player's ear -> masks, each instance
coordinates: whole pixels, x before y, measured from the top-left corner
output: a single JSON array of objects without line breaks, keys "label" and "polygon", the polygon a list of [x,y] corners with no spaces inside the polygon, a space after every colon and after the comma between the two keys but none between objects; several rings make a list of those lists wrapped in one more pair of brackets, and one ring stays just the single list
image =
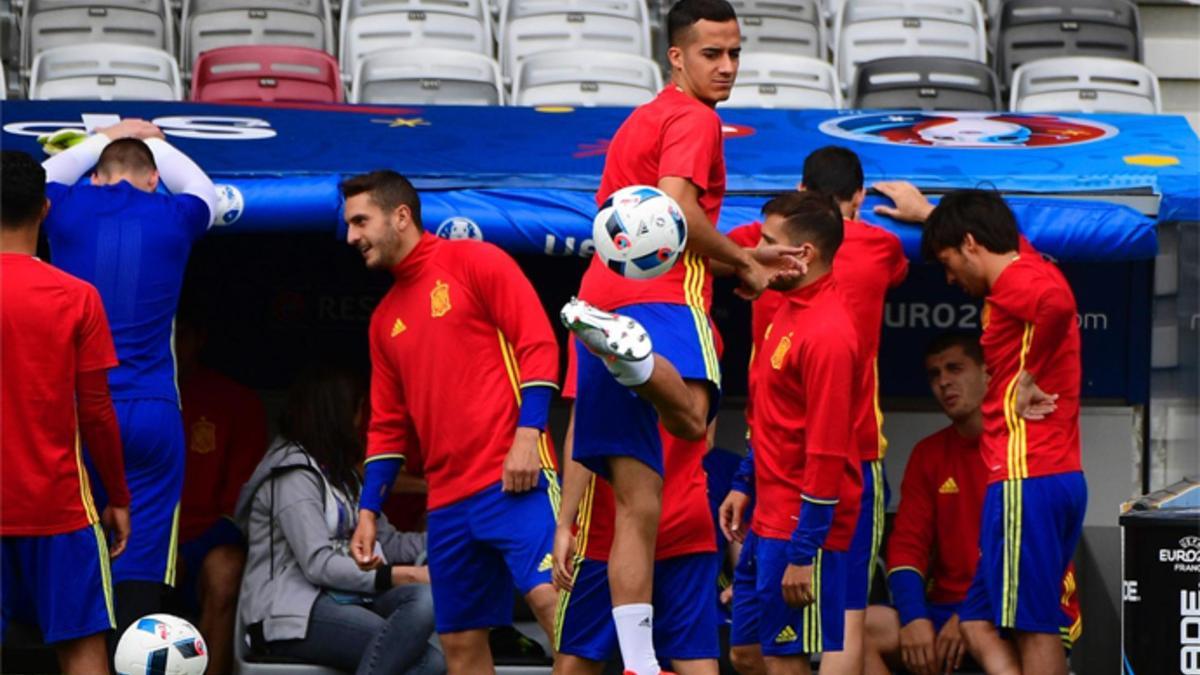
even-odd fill
[{"label": "player's ear", "polygon": [[968,253],[973,254],[977,252],[979,248],[979,245],[972,233],[969,232],[964,235],[963,240],[959,248],[962,253]]},{"label": "player's ear", "polygon": [[46,197],[42,206],[38,221],[40,223],[44,221],[47,216],[52,205],[50,198]]},{"label": "player's ear", "polygon": [[151,171],[146,178],[146,184],[150,192],[157,190],[160,178],[159,173],[156,169]]},{"label": "player's ear", "polygon": [[683,70],[683,50],[681,46],[673,45],[668,48],[667,53],[668,61],[672,70]]},{"label": "player's ear", "polygon": [[411,210],[409,206],[405,204],[399,204],[393,212],[393,218],[397,225],[397,229],[402,231],[414,225]]}]

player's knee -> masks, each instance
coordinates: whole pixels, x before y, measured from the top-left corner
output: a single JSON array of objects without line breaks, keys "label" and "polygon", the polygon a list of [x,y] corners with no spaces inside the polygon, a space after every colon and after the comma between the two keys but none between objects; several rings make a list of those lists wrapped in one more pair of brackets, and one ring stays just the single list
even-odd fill
[{"label": "player's knee", "polygon": [[675,411],[670,415],[661,417],[664,428],[674,436],[682,439],[695,441],[707,437],[707,423],[705,413],[689,408]]},{"label": "player's knee", "polygon": [[766,671],[760,649],[757,645],[736,645],[731,647],[730,654],[730,661],[740,675],[757,675]]},{"label": "player's knee", "polygon": [[959,624],[961,633],[968,650],[974,655],[981,655],[988,649],[989,643],[995,635],[995,631],[992,625],[986,621],[964,621]]},{"label": "player's knee", "polygon": [[220,546],[209,552],[204,558],[200,580],[203,603],[206,607],[217,609],[234,607],[236,603],[245,562],[245,552],[238,546]]}]

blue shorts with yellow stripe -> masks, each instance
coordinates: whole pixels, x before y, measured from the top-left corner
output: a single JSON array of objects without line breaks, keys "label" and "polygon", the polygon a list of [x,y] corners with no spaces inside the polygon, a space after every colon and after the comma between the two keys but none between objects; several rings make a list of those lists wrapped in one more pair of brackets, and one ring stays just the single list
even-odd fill
[{"label": "blue shorts with yellow stripe", "polygon": [[840,651],[843,647],[846,580],[846,554],[819,549],[813,564],[814,602],[803,608],[793,608],[785,602],[782,592],[782,580],[789,563],[787,558],[788,540],[759,537],[756,544],[756,593],[759,612],[758,641],[765,656],[791,656],[828,651]]},{"label": "blue shorts with yellow stripe", "polygon": [[514,586],[523,596],[539,585],[551,583],[551,559],[559,486],[552,470],[544,470],[536,488],[522,493],[504,493],[499,482],[465,499],[429,512],[427,518],[427,551],[437,632],[444,633],[511,625]]},{"label": "blue shorts with yellow stripe", "polygon": [[[716,584],[718,561],[716,553],[696,553],[657,561],[654,568],[653,593],[654,621],[653,638],[656,655],[664,662],[670,660],[717,659],[720,654]],[[618,642],[613,618],[607,563],[588,559],[578,560],[572,592],[560,594],[556,631],[557,651],[595,661],[604,661],[617,652]]]},{"label": "blue shorts with yellow stripe", "polygon": [[885,510],[890,496],[882,460],[862,462],[863,489],[859,514],[854,536],[846,556],[847,577],[846,610],[865,610],[883,537],[885,525]]},{"label": "blue shorts with yellow stripe", "polygon": [[1031,478],[1008,480],[989,484],[984,502],[980,542],[981,556],[973,583],[962,606],[961,620],[988,620],[999,628],[1041,633],[1063,634],[1068,621],[1062,609],[1063,581],[1081,534],[1087,499],[1086,482],[1081,471]]},{"label": "blue shorts with yellow stripe", "polygon": [[[114,400],[123,446],[126,480],[131,497],[131,533],[126,551],[112,562],[113,583],[128,581],[151,581],[174,586],[178,541],[179,507],[182,492],[185,457],[185,444],[181,411],[175,402],[162,399]],[[108,501],[99,477],[89,462],[88,467],[97,507],[102,511]]]},{"label": "blue shorts with yellow stripe", "polygon": [[19,623],[40,628],[45,643],[54,643],[76,639],[115,629],[108,550],[104,532],[98,523],[71,532],[39,536],[7,536],[0,539],[0,642],[4,639],[10,624]]},{"label": "blue shorts with yellow stripe", "polygon": [[756,586],[757,582],[756,563],[758,535],[751,531],[746,534],[733,575],[732,617],[730,633],[730,645],[735,646],[759,644],[758,630],[760,613]]},{"label": "blue shorts with yellow stripe", "polygon": [[[575,340],[578,366],[573,459],[604,478],[609,476],[608,457],[627,456],[639,460],[661,475],[663,471],[662,447],[656,411],[651,404],[614,379],[600,359],[588,351],[581,341]],[[708,382],[711,390],[709,414],[710,419],[717,409],[720,390],[720,370],[715,348],[711,324],[704,310],[686,305],[658,303],[623,306],[616,312],[640,322],[650,335],[655,353],[669,361],[685,380],[698,380]]]}]

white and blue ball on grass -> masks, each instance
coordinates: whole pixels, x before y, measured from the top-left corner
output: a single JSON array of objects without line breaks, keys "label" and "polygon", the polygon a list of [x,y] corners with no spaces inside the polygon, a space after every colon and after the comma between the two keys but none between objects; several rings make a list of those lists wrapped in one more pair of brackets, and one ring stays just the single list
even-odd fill
[{"label": "white and blue ball on grass", "polygon": [[671,197],[656,187],[646,186],[629,186],[616,191],[604,202],[593,221],[593,239],[596,253],[609,269],[627,278],[641,280],[654,278],[670,270],[687,244],[687,224],[681,208]]},{"label": "white and blue ball on grass", "polygon": [[203,675],[208,665],[208,649],[199,631],[189,622],[179,617],[167,614],[151,614],[138,619],[123,633],[116,649],[114,659],[117,675]]}]

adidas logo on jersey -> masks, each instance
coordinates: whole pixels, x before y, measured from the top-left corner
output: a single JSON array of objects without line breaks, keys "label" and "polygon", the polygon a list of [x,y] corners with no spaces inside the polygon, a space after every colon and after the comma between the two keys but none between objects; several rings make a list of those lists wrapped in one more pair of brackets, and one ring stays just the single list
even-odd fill
[{"label": "adidas logo on jersey", "polygon": [[407,327],[401,319],[397,318],[392,328],[391,332],[391,336],[393,338],[407,330]]},{"label": "adidas logo on jersey", "polygon": [[552,554],[547,553],[539,564],[537,571],[540,572],[544,572],[550,570],[552,567],[553,561]]},{"label": "adidas logo on jersey", "polygon": [[939,494],[959,494],[959,488],[953,477],[948,477],[938,490]]},{"label": "adidas logo on jersey", "polygon": [[774,639],[774,643],[779,644],[794,642],[798,639],[798,637],[792,626],[789,625],[784,627]]}]

